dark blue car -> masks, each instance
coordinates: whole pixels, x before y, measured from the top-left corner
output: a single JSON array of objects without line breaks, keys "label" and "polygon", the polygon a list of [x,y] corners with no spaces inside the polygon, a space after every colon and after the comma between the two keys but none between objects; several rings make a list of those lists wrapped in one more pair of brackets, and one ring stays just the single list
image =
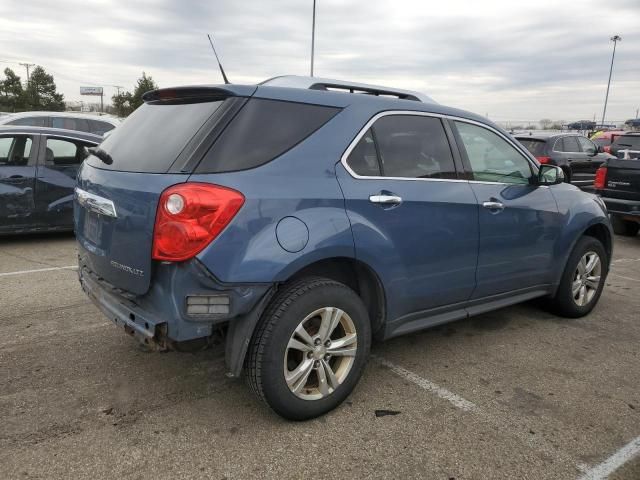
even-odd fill
[{"label": "dark blue car", "polygon": [[542,165],[504,131],[481,116],[440,105],[419,93],[314,78],[280,77],[256,86],[229,85],[162,89],[144,95],[145,102],[82,164],[76,191],[75,227],[79,245],[79,275],[83,289],[111,320],[148,345],[160,348],[188,349],[224,341],[227,365],[233,377],[244,371],[253,390],[279,414],[290,419],[306,419],[325,413],[342,402],[355,386],[366,363],[372,338],[386,339],[540,297],[560,315],[575,317],[587,314],[597,303],[608,271],[612,250],[612,234],[603,201],[565,182],[558,166]]},{"label": "dark blue car", "polygon": [[102,140],[102,136],[60,129],[31,127],[0,127],[0,235],[41,231],[73,230],[73,197],[77,171],[84,158],[84,147],[95,147]]}]

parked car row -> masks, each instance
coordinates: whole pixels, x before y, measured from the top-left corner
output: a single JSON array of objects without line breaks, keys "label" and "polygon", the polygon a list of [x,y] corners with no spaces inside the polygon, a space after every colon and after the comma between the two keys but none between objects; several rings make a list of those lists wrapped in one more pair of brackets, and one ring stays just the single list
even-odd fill
[{"label": "parked car row", "polygon": [[117,118],[105,115],[101,116],[92,115],[73,112],[22,112],[0,116],[0,126],[30,126],[48,128],[53,128],[78,131],[99,135],[103,135],[117,127],[121,123]]},{"label": "parked car row", "polygon": [[42,231],[72,230],[73,193],[78,168],[84,159],[84,148],[96,146],[103,140],[102,136],[70,130],[36,127],[2,126],[0,130],[0,234]]},{"label": "parked car row", "polygon": [[515,135],[516,139],[542,164],[556,165],[562,168],[566,181],[588,191],[593,190],[593,184],[596,172],[603,162],[614,157],[610,154],[602,151],[604,150],[585,136],[572,133],[548,133],[544,134]]}]

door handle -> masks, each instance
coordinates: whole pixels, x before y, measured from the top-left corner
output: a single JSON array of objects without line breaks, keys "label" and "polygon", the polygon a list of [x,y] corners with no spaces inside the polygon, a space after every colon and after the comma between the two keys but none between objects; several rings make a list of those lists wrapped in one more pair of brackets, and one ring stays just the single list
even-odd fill
[{"label": "door handle", "polygon": [[500,202],[496,201],[484,201],[482,205],[483,207],[491,210],[495,210],[500,211],[504,210],[504,204]]},{"label": "door handle", "polygon": [[402,204],[402,198],[396,195],[391,195],[379,194],[377,195],[373,195],[369,196],[369,201],[372,203],[390,206]]}]

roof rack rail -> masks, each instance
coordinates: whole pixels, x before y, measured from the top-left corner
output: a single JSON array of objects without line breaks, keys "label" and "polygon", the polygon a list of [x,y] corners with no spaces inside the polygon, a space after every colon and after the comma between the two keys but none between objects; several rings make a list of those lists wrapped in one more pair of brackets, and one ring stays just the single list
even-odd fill
[{"label": "roof rack rail", "polygon": [[338,80],[313,77],[288,75],[271,78],[260,83],[262,85],[329,91],[338,91],[349,93],[364,94],[385,97],[390,97],[427,103],[437,103],[429,97],[419,92],[385,87],[354,82],[349,82]]}]

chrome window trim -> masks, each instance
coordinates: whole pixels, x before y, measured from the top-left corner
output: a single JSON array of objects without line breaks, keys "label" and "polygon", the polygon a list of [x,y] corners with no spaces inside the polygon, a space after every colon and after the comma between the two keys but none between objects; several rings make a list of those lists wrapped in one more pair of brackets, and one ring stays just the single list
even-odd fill
[{"label": "chrome window trim", "polygon": [[[350,175],[355,179],[370,180],[398,180],[411,181],[444,182],[454,182],[503,185],[519,185],[517,184],[502,182],[493,182],[459,179],[423,178],[399,177],[375,176],[362,176],[355,173],[347,163],[347,159],[357,144],[376,121],[382,117],[394,115],[409,115],[429,117],[465,122],[479,126],[491,131],[504,139],[509,144],[517,150],[536,171],[539,167],[533,163],[525,150],[499,131],[489,125],[476,121],[451,115],[428,112],[415,111],[409,110],[391,110],[389,111],[379,112],[370,119],[351,142],[341,157],[340,162]],[[447,142],[451,145],[447,137]]]},{"label": "chrome window trim", "polygon": [[[91,140],[73,136],[56,134],[51,134],[43,132],[30,132],[13,131],[9,132],[0,132],[0,136],[22,135],[33,136],[44,136],[48,138],[57,138],[73,140],[89,143],[95,143],[96,145],[100,144],[94,140]],[[88,131],[84,133],[89,133]]]}]

